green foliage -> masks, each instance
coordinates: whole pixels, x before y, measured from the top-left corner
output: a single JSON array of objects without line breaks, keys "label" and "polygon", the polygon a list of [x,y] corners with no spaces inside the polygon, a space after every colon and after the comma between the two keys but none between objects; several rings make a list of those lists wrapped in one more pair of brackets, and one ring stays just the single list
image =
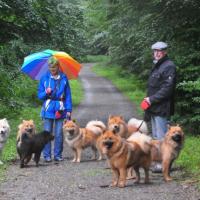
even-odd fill
[{"label": "green foliage", "polygon": [[47,49],[65,51],[77,59],[82,58],[86,50],[84,39],[83,12],[82,8],[78,1],[42,0],[36,0],[32,1],[28,0],[18,0],[14,1],[6,0],[2,0],[0,3],[0,30],[1,34],[0,41],[0,118],[5,117],[9,118],[14,115],[17,115],[19,111],[25,107],[32,106],[37,106],[38,103],[35,92],[37,83],[22,75],[20,70],[24,57],[32,53]]},{"label": "green foliage", "polygon": [[189,171],[198,175],[200,175],[199,173],[200,169],[200,156],[199,158],[200,150],[200,139],[198,135],[198,137],[194,137],[194,136],[189,135],[187,136],[185,141],[183,150],[182,150],[178,159],[176,162],[177,164],[182,166]]}]

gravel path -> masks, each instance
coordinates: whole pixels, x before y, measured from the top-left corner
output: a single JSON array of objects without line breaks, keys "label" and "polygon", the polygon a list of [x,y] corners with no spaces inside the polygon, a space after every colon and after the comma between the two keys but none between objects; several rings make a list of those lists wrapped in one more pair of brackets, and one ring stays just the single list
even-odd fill
[{"label": "gravel path", "polygon": [[[63,200],[67,199],[74,200],[81,200],[114,199],[118,200],[120,199],[127,200],[131,199],[138,200],[187,200],[185,199],[196,200],[200,199],[200,194],[194,187],[184,184],[180,170],[172,174],[177,180],[169,183],[165,183],[160,174],[150,174],[151,184],[146,185],[142,183],[138,185],[134,184],[132,180],[128,181],[127,187],[122,189],[118,188],[102,187],[111,183],[111,173],[110,169],[106,169],[107,165],[106,161],[91,161],[91,149],[86,149],[83,153],[82,157],[83,161],[79,164],[72,163],[69,161],[72,157],[72,153],[65,143],[64,150],[64,161],[58,164],[52,163],[46,164],[41,160],[40,165],[37,169],[32,161],[28,168],[20,169],[18,160],[10,166],[7,172],[7,180],[0,185],[0,200]],[[106,122],[109,114],[120,114],[124,116],[126,120],[136,115],[134,110],[134,106],[124,97],[120,93],[109,81],[97,76],[91,72],[92,64],[85,64],[81,72],[81,80],[83,84],[85,92],[85,98],[78,108],[73,111],[73,116],[83,127],[90,119],[98,119]]]}]

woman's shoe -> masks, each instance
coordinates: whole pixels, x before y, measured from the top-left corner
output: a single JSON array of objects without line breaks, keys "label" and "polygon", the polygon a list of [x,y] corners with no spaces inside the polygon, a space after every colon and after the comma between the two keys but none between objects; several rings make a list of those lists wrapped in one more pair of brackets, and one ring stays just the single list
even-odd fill
[{"label": "woman's shoe", "polygon": [[47,162],[51,162],[52,161],[51,158],[45,158],[44,161]]}]

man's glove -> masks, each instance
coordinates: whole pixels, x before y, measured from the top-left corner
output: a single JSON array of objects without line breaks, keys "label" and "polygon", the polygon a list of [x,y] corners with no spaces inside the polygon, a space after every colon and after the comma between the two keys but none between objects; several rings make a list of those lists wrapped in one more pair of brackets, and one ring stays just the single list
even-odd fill
[{"label": "man's glove", "polygon": [[140,107],[141,107],[142,110],[147,110],[150,106],[149,102],[148,101],[144,99],[141,103]]}]

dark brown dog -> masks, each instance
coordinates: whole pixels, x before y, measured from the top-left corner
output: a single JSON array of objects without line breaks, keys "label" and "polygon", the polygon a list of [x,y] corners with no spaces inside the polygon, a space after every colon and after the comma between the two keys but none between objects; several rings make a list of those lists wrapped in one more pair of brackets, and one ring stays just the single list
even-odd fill
[{"label": "dark brown dog", "polygon": [[40,159],[41,152],[46,144],[50,141],[54,139],[54,136],[52,135],[47,131],[43,131],[43,132],[34,135],[30,138],[27,133],[23,133],[21,139],[21,146],[17,145],[17,151],[20,157],[20,167],[23,168],[25,163],[25,161],[26,159],[31,157],[34,152],[35,156],[34,154],[34,160],[36,164],[37,167]]},{"label": "dark brown dog", "polygon": [[169,127],[168,131],[163,141],[157,140],[152,140],[152,150],[151,148],[152,161],[157,161],[162,162],[162,168],[163,174],[165,181],[171,181],[172,179],[172,177],[170,175],[170,169],[174,160],[177,158],[183,146],[184,140],[184,134],[180,126],[176,125],[178,126],[173,126]]},{"label": "dark brown dog", "polygon": [[111,186],[113,186],[124,187],[126,182],[127,172],[127,170],[131,167],[133,167],[136,173],[136,183],[139,183],[140,179],[140,177],[139,168],[142,167],[144,169],[145,173],[145,183],[149,183],[149,169],[151,162],[151,157],[150,152],[151,146],[150,142],[149,137],[143,134],[139,134],[134,137],[136,138],[131,141],[127,141],[121,138],[118,134],[114,133],[111,131],[107,131],[103,133],[103,134],[100,138],[101,144],[100,142],[100,147],[104,155],[105,154],[106,155],[112,170],[113,174],[113,178]]}]

